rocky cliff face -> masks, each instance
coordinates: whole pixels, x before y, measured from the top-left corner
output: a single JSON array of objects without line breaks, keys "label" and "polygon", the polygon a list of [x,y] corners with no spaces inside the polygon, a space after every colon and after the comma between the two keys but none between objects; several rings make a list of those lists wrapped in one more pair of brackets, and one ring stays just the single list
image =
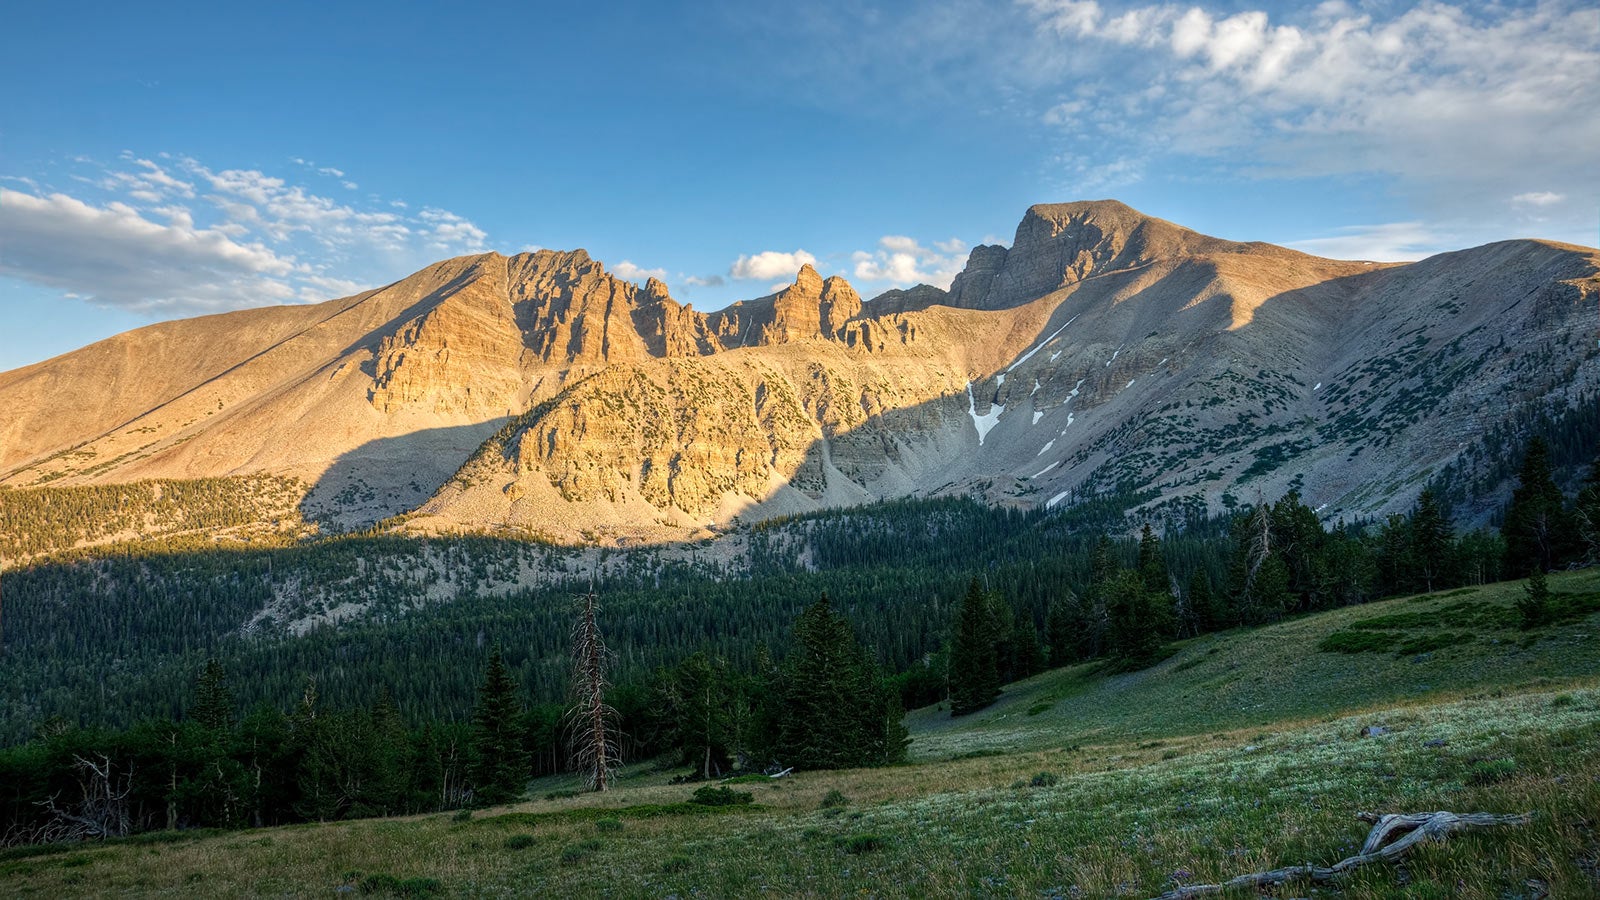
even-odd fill
[{"label": "rocky cliff face", "polygon": [[67,484],[261,472],[294,476],[314,485],[302,508],[328,525],[353,525],[410,512],[406,527],[426,530],[502,526],[569,540],[667,540],[730,522],[893,496],[975,493],[996,502],[1058,506],[1101,491],[1135,491],[1150,514],[1243,502],[1297,488],[1327,516],[1376,515],[1406,507],[1430,472],[1471,461],[1473,441],[1488,428],[1541,409],[1594,400],[1600,369],[1591,321],[1600,290],[1596,250],[1531,241],[1507,242],[1403,265],[1337,262],[1271,246],[1212,239],[1108,201],[1034,206],[1020,222],[1012,247],[978,246],[948,292],[924,285],[864,301],[844,279],[804,267],[788,288],[708,314],[677,303],[662,283],[621,281],[581,250],[449,259],[383,289],[315,306],[266,309],[151,326],[0,377],[0,484]]}]

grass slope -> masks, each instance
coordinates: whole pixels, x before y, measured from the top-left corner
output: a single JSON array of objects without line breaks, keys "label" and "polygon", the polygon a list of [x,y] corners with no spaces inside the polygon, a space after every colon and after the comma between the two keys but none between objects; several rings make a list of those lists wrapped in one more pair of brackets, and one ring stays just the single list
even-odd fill
[{"label": "grass slope", "polygon": [[[1357,811],[1535,811],[1533,826],[1423,847],[1403,868],[1360,871],[1343,885],[1342,897],[1600,897],[1600,653],[1599,616],[1574,608],[1566,622],[1527,635],[1509,626],[1518,583],[1455,594],[1396,600],[1189,642],[1174,656],[1145,672],[1103,677],[1085,666],[1051,672],[1011,687],[995,707],[960,721],[932,708],[911,713],[913,763],[892,769],[801,773],[776,782],[734,785],[755,794],[753,806],[710,808],[684,804],[693,788],[665,784],[670,774],[636,766],[613,793],[524,803],[463,819],[449,814],[218,834],[162,834],[106,845],[0,851],[0,893],[10,896],[127,895],[621,896],[895,896],[1150,897],[1180,882],[1206,881],[1302,861],[1331,862],[1355,852],[1369,827],[1353,818]],[[1384,649],[1350,653],[1316,649],[1333,634],[1376,631],[1398,634]],[[1552,587],[1579,606],[1600,597],[1600,571],[1552,578]],[[536,795],[570,786],[558,780],[536,786]]]}]

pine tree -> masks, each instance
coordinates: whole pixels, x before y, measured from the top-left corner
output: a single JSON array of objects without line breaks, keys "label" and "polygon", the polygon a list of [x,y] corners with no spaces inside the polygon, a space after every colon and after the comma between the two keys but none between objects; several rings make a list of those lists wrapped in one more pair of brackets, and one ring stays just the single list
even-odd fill
[{"label": "pine tree", "polygon": [[1546,572],[1566,562],[1572,539],[1571,524],[1565,513],[1562,494],[1554,482],[1548,460],[1548,450],[1543,440],[1536,437],[1529,442],[1519,476],[1519,484],[1513,493],[1501,530],[1506,544],[1506,566],[1514,572],[1536,564]]},{"label": "pine tree", "polygon": [[1515,605],[1520,615],[1522,630],[1531,630],[1547,623],[1550,619],[1551,607],[1551,596],[1544,571],[1536,565],[1530,573],[1525,585],[1524,594],[1515,600]]},{"label": "pine tree", "polygon": [[474,755],[471,770],[475,799],[481,805],[503,804],[515,800],[525,787],[528,771],[523,745],[521,708],[516,696],[517,688],[499,647],[495,646],[491,651],[472,718]]},{"label": "pine tree", "polygon": [[951,655],[951,711],[954,716],[964,715],[986,707],[998,697],[1001,683],[996,654],[996,629],[990,595],[974,577],[970,582],[958,617]]},{"label": "pine tree", "polygon": [[1575,500],[1572,517],[1578,534],[1583,559],[1590,564],[1600,563],[1600,455],[1593,462],[1584,483]]},{"label": "pine tree", "polygon": [[1410,520],[1411,560],[1415,566],[1415,578],[1422,590],[1429,592],[1436,590],[1436,585],[1443,586],[1450,563],[1454,542],[1453,530],[1449,522],[1448,512],[1442,507],[1433,491],[1426,487],[1420,494]]},{"label": "pine tree", "polygon": [[1058,668],[1069,664],[1077,658],[1072,618],[1065,598],[1058,596],[1050,601],[1046,621],[1046,635],[1048,647],[1048,665],[1052,668]]},{"label": "pine tree", "polygon": [[1176,598],[1173,593],[1172,581],[1162,548],[1161,541],[1147,522],[1143,528],[1139,545],[1138,570],[1143,585],[1150,616],[1150,625],[1159,640],[1175,637],[1177,633]]},{"label": "pine tree", "polygon": [[191,718],[209,732],[218,734],[230,730],[233,720],[233,697],[226,684],[226,674],[217,658],[209,658],[198,678],[196,686],[196,696]]},{"label": "pine tree", "polygon": [[1112,657],[1127,668],[1139,668],[1153,661],[1164,641],[1164,626],[1158,600],[1147,588],[1139,573],[1126,571],[1114,577],[1107,587],[1107,606],[1110,622],[1108,633],[1109,650]]},{"label": "pine tree", "polygon": [[779,762],[806,770],[881,765],[903,759],[906,746],[896,692],[891,689],[857,642],[848,622],[833,610],[826,593],[803,611],[795,623],[793,648],[772,690],[774,702],[768,715],[776,730],[771,747]]}]

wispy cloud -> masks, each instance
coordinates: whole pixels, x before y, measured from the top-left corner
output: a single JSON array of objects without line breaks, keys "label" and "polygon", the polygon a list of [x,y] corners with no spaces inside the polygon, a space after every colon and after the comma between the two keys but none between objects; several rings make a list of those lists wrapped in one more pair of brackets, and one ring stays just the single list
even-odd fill
[{"label": "wispy cloud", "polygon": [[[1265,174],[1384,173],[1424,183],[1497,187],[1489,196],[1515,194],[1528,179],[1597,185],[1592,148],[1600,144],[1600,24],[1591,5],[1570,0],[1474,7],[1427,1],[1386,18],[1372,5],[1330,0],[1286,20],[1258,9],[1228,13],[1193,5],[1103,6],[1095,0],[1019,0],[1041,29],[1066,49],[1120,48],[1139,55],[1141,86],[1135,89],[1124,81],[1071,85],[1069,95],[1040,111],[1041,120],[1060,127],[1074,149],[1110,136],[1117,156],[1175,152],[1205,157]],[[1136,126],[1130,131],[1108,124],[1119,120]]]},{"label": "wispy cloud", "polygon": [[801,248],[792,252],[772,251],[764,251],[750,255],[741,255],[730,267],[729,273],[732,278],[768,280],[783,277],[793,277],[803,265],[815,265],[817,261],[816,257]]},{"label": "wispy cloud", "polygon": [[1353,226],[1340,229],[1333,235],[1291,242],[1287,246],[1315,255],[1329,258],[1386,262],[1412,261],[1442,251],[1449,246],[1448,239],[1421,222],[1406,222]]},{"label": "wispy cloud", "polygon": [[[108,165],[77,156],[68,175],[75,187],[64,190],[22,178],[9,178],[29,190],[0,192],[0,274],[63,290],[94,303],[162,315],[194,314],[286,302],[324,300],[386,281],[448,253],[480,252],[488,235],[465,216],[430,206],[411,216],[404,201],[373,198],[369,206],[334,200],[288,178],[254,169],[214,169],[190,157],[160,154],[148,159],[126,151]],[[290,161],[314,175],[343,180],[344,171],[298,159]]]}]

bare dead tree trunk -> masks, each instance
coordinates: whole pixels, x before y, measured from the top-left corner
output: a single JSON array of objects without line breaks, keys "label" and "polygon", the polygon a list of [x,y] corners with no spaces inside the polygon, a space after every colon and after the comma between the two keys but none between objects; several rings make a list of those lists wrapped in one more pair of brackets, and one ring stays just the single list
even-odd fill
[{"label": "bare dead tree trunk", "polygon": [[[1176,900],[1218,894],[1240,888],[1259,888],[1300,881],[1326,883],[1335,881],[1351,870],[1374,863],[1398,861],[1418,844],[1435,840],[1443,842],[1451,833],[1475,829],[1525,825],[1531,821],[1532,813],[1505,815],[1482,813],[1460,814],[1441,811],[1428,813],[1376,815],[1362,812],[1358,818],[1375,824],[1359,853],[1327,867],[1308,864],[1237,876],[1223,883],[1183,886],[1164,893],[1154,900]],[[1387,843],[1397,835],[1405,835],[1392,843]]]},{"label": "bare dead tree trunk", "polygon": [[604,694],[609,685],[606,675],[609,652],[603,642],[597,623],[598,597],[593,590],[577,599],[578,613],[572,636],[575,704],[569,712],[569,725],[573,732],[573,753],[575,765],[584,776],[590,790],[602,792],[607,790],[620,760],[620,747],[615,710],[605,703]]}]

